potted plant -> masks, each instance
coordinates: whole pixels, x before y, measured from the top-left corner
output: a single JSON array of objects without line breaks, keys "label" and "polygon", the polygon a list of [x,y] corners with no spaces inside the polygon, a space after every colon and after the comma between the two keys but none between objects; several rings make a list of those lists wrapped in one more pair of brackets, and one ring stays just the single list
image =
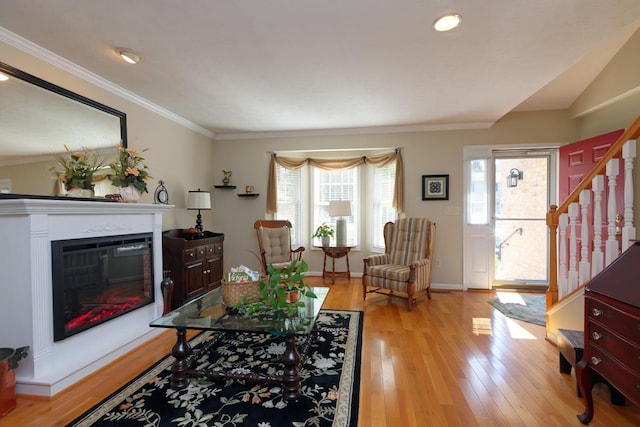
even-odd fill
[{"label": "potted plant", "polygon": [[[119,192],[125,201],[137,202],[141,193],[148,192],[146,180],[152,178],[147,171],[147,165],[143,163],[144,159],[135,148],[125,148],[120,145],[119,150],[118,160],[109,165],[113,172],[110,178],[113,185],[119,189]],[[144,149],[143,152],[147,151],[149,149]]]},{"label": "potted plant", "polygon": [[300,261],[294,260],[286,267],[281,269],[277,269],[271,264],[267,264],[267,269],[268,281],[259,281],[261,300],[247,304],[243,301],[237,305],[244,307],[247,314],[251,314],[261,310],[272,310],[281,311],[289,315],[297,313],[299,308],[305,306],[304,301],[300,300],[300,296],[304,296],[310,298],[317,298],[309,285],[304,282],[304,275],[308,268],[307,263],[303,260]]},{"label": "potted plant", "polygon": [[334,230],[332,225],[324,222],[315,230],[315,233],[311,236],[314,238],[321,238],[322,246],[330,246],[330,238],[334,236]]},{"label": "potted plant", "polygon": [[71,195],[77,197],[92,197],[94,186],[94,173],[106,163],[106,158],[101,157],[95,151],[91,151],[86,148],[73,152],[65,145],[65,149],[68,156],[59,155],[57,158],[58,162],[64,170],[60,172],[56,170],[56,166],[50,169],[56,176],[59,181],[64,184],[65,190]]}]

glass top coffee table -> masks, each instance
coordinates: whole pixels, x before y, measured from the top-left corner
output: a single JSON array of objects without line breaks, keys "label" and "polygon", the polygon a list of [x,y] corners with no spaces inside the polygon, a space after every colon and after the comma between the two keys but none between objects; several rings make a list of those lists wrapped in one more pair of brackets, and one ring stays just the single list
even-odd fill
[{"label": "glass top coffee table", "polygon": [[[151,322],[150,327],[176,328],[177,338],[170,354],[175,358],[172,370],[170,386],[174,389],[182,389],[188,386],[190,376],[203,376],[213,380],[239,379],[255,383],[263,382],[280,383],[283,388],[283,396],[285,400],[297,400],[300,395],[300,379],[298,366],[301,360],[298,346],[305,355],[311,340],[316,338],[317,332],[315,324],[322,306],[330,289],[326,287],[315,287],[311,290],[317,295],[317,299],[300,297],[305,303],[305,307],[299,307],[297,314],[289,315],[267,311],[246,315],[239,311],[225,306],[222,301],[222,289],[218,288],[182,306]],[[198,370],[193,367],[198,355],[191,348],[186,338],[186,329],[213,331],[221,333],[201,350],[206,352],[217,340],[224,339],[224,333],[243,333],[266,334],[282,337],[286,344],[286,348],[281,360],[285,372],[280,376],[235,371]],[[296,343],[296,337],[301,338],[302,345]]]}]

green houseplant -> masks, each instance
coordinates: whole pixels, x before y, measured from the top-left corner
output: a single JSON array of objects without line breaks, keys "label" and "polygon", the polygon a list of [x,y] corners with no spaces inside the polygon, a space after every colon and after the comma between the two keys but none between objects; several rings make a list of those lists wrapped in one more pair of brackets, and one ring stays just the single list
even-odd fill
[{"label": "green houseplant", "polygon": [[318,226],[311,238],[320,238],[323,246],[329,246],[331,237],[334,237],[334,230],[332,225],[325,222],[324,222],[319,226]]},{"label": "green houseplant", "polygon": [[281,269],[274,268],[272,264],[267,264],[267,269],[268,281],[259,281],[261,301],[252,302],[247,304],[245,300],[236,305],[243,307],[247,314],[252,314],[264,310],[280,311],[290,315],[297,313],[299,307],[305,307],[305,303],[299,299],[300,295],[310,298],[317,298],[309,285],[304,282],[305,273],[308,269],[307,263],[303,260],[300,261],[294,260],[286,267]]},{"label": "green houseplant", "polygon": [[312,236],[314,238],[330,237],[334,237],[334,230],[332,226],[333,225],[328,224],[324,221],[320,226],[319,225]]}]

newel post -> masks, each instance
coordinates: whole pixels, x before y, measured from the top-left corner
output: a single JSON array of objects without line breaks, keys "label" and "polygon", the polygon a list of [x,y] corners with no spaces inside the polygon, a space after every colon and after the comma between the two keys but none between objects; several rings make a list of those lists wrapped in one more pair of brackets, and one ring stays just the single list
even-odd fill
[{"label": "newel post", "polygon": [[548,308],[558,301],[557,262],[557,232],[558,224],[557,205],[551,205],[549,211],[546,216],[546,222],[549,229],[549,286],[546,295],[546,307]]}]

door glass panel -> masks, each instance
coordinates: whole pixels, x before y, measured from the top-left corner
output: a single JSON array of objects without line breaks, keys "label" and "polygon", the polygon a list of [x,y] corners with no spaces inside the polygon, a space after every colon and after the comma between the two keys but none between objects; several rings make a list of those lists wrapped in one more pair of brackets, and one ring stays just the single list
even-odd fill
[{"label": "door glass panel", "polygon": [[546,283],[548,276],[548,264],[547,260],[548,246],[548,233],[546,225],[546,214],[548,207],[548,157],[524,158],[495,158],[495,167],[496,179],[494,216],[495,220],[495,258],[494,281],[498,283],[514,283],[531,284]]},{"label": "door glass panel", "polygon": [[488,224],[488,198],[487,189],[488,187],[487,160],[483,159],[479,159],[470,161],[470,172],[469,193],[467,199],[468,206],[467,208],[468,218],[467,220],[469,224]]}]

